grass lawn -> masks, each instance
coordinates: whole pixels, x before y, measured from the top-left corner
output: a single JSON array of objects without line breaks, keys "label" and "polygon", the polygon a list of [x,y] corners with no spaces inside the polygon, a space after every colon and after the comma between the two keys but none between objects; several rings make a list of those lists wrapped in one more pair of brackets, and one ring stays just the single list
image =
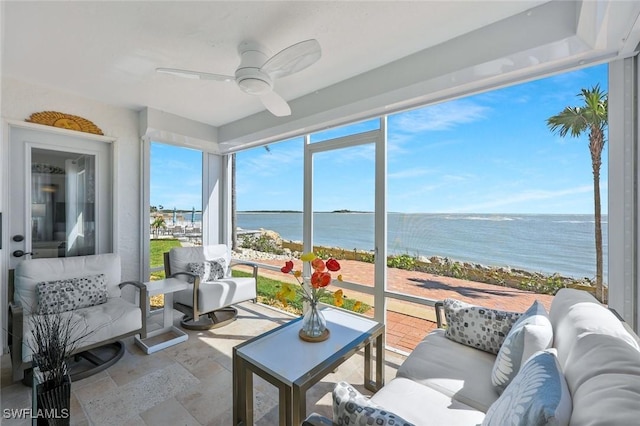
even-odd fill
[{"label": "grass lawn", "polygon": [[[260,302],[283,309],[285,308],[276,298],[276,294],[280,289],[281,281],[268,278],[262,276],[258,276],[258,298]],[[176,239],[152,239],[150,242],[150,260],[151,268],[163,266],[164,262],[163,254],[172,248],[180,246],[180,242]],[[289,307],[285,309],[298,314],[302,313],[302,300],[298,299],[293,301],[289,302]],[[151,298],[151,307],[161,307],[164,303],[164,298],[162,294]],[[343,309],[352,310],[357,300],[348,298],[343,301]],[[165,278],[164,270],[151,273],[151,280],[157,280]],[[334,305],[333,297],[329,294],[319,299],[324,303]],[[238,277],[248,277],[252,275],[246,272],[233,270],[232,275]],[[364,304],[356,311],[362,313],[368,310],[371,306]]]},{"label": "grass lawn", "polygon": [[[276,299],[276,294],[280,289],[282,282],[278,280],[268,278],[258,275],[258,297],[260,302],[283,309],[284,308],[281,302]],[[298,298],[289,302],[287,310],[295,313],[302,314],[303,301]],[[358,300],[348,298],[343,301],[343,308],[349,310],[354,311],[353,307]],[[328,294],[320,298],[320,301],[326,304],[334,305],[333,295]],[[242,271],[237,271],[233,270],[233,276],[240,277],[248,277],[252,274]],[[370,309],[369,305],[362,303],[360,307],[356,312],[363,313]]]},{"label": "grass lawn", "polygon": [[[150,242],[150,264],[151,268],[160,267],[164,265],[164,253],[169,251],[172,248],[181,246],[180,242],[176,239],[152,239]],[[165,278],[164,270],[151,273],[151,280],[157,280]]]}]

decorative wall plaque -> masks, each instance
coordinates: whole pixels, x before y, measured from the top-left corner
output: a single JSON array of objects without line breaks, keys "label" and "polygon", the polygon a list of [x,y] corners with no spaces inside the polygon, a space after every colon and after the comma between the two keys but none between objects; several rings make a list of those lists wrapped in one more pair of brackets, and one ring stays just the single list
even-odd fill
[{"label": "decorative wall plaque", "polygon": [[84,118],[77,116],[54,111],[44,111],[42,112],[34,113],[27,119],[25,121],[30,122],[78,131],[96,134],[99,135],[103,135],[103,131],[92,122]]}]

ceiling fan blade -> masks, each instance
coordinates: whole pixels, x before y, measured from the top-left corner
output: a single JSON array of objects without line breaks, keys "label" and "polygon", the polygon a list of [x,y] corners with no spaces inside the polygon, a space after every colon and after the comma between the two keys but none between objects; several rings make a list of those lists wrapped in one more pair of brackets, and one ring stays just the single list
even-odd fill
[{"label": "ceiling fan blade", "polygon": [[314,39],[299,42],[284,49],[267,60],[260,70],[265,72],[273,78],[280,78],[300,71],[308,67],[320,59],[321,55],[321,48],[319,42]]},{"label": "ceiling fan blade", "polygon": [[274,115],[278,117],[288,116],[291,115],[291,110],[287,102],[279,95],[273,91],[269,92],[259,96],[260,99],[264,106]]},{"label": "ceiling fan blade", "polygon": [[178,76],[183,78],[205,80],[210,80],[230,82],[234,81],[235,77],[226,75],[222,75],[209,73],[186,70],[170,68],[156,68],[156,72],[166,74]]}]

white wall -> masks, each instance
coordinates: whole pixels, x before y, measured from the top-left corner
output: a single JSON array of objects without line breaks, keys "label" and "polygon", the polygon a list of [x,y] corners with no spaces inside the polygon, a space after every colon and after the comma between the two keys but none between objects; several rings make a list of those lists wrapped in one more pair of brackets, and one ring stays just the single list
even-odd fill
[{"label": "white wall", "polygon": [[80,116],[95,123],[105,135],[117,138],[114,151],[116,194],[114,215],[116,226],[116,234],[114,238],[114,250],[122,256],[123,279],[141,279],[140,218],[141,195],[140,184],[141,180],[140,141],[138,134],[138,113],[132,110],[115,107],[67,93],[49,89],[14,79],[4,78],[2,82],[2,97],[1,102],[2,118],[22,121],[35,112],[51,110]]}]

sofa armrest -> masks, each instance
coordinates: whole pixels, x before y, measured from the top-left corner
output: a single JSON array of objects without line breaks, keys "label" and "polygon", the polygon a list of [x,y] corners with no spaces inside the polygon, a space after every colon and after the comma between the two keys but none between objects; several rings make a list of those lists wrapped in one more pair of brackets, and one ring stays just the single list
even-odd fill
[{"label": "sofa armrest", "polygon": [[442,316],[444,308],[444,304],[443,301],[437,301],[434,306],[436,317],[437,327],[439,328],[443,328],[443,318]]},{"label": "sofa armrest", "polygon": [[139,299],[139,306],[141,310],[142,314],[142,323],[141,338],[144,339],[147,337],[146,334],[147,327],[146,320],[147,314],[146,316],[147,308],[148,304],[149,304],[147,287],[141,282],[137,281],[126,281],[119,284],[120,289],[127,285],[131,285],[137,288],[140,292]]},{"label": "sofa armrest", "polygon": [[325,417],[315,413],[312,413],[303,421],[302,426],[334,426],[334,423],[329,419]]}]

